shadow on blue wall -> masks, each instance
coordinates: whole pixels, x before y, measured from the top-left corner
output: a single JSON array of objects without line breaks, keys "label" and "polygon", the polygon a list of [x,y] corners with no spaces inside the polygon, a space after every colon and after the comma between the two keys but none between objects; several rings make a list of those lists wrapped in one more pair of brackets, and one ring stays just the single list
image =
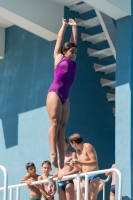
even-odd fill
[{"label": "shadow on blue wall", "polygon": [[6,148],[14,146],[18,144],[18,114],[35,109],[41,107],[45,105],[46,96],[47,92],[49,86],[52,81],[53,75],[53,49],[56,42],[49,42],[22,29],[15,26],[6,29],[6,47],[5,58],[0,61],[0,92],[1,96],[0,101],[1,108],[0,109],[0,117],[2,120],[5,142]]},{"label": "shadow on blue wall", "polygon": [[132,199],[127,196],[122,196],[122,200],[130,200]]}]

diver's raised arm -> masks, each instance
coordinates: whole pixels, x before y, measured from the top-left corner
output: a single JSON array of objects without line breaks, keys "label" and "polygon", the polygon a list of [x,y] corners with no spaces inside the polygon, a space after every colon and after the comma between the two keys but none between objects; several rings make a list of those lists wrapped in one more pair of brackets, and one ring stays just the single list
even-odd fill
[{"label": "diver's raised arm", "polygon": [[62,17],[62,25],[58,33],[57,38],[57,39],[54,51],[54,59],[55,59],[57,55],[61,53],[61,49],[64,36],[65,31],[67,26],[68,26],[68,24],[66,20],[67,19],[63,19]]},{"label": "diver's raised arm", "polygon": [[70,40],[70,42],[77,44],[77,25],[74,19],[69,19],[68,25],[69,24],[72,28],[72,32]]}]

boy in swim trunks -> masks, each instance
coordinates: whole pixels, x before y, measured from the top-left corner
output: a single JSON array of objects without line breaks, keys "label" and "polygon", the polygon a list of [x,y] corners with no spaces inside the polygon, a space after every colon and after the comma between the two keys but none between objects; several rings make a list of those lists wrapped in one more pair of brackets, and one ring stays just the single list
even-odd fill
[{"label": "boy in swim trunks", "polygon": [[[98,165],[97,155],[95,150],[93,146],[91,144],[87,143],[83,143],[83,140],[80,134],[74,133],[76,134],[71,135],[69,138],[70,143],[72,147],[76,150],[77,159],[73,159],[70,163],[76,167],[78,165],[76,164],[81,165],[81,171],[82,173],[94,171],[99,170]],[[98,174],[94,174],[89,176],[89,200],[96,200],[97,198],[99,186],[100,179],[100,175]],[[85,181],[85,177],[82,177],[82,192],[84,198]]]},{"label": "boy in swim trunks", "polygon": [[[112,177],[112,179],[110,191],[110,200],[115,200],[115,172],[108,172],[104,175],[108,176],[111,175]],[[114,164],[110,167],[112,168],[116,168],[116,165]]]},{"label": "boy in swim trunks", "polygon": [[[64,149],[65,157],[64,168],[62,169],[57,169],[56,174],[55,172],[54,177],[57,177],[58,175],[58,179],[61,180],[63,176],[65,176],[78,173],[78,170],[73,167],[70,165],[70,161],[75,158],[75,154],[74,152],[70,152],[68,149],[69,143],[67,138],[65,136],[64,141]],[[67,179],[69,180],[58,181],[58,199],[61,200],[74,200],[75,197],[74,192],[74,184],[73,179]]]},{"label": "boy in swim trunks", "polygon": [[[56,191],[56,186],[55,182],[52,181],[52,186],[51,184],[52,188],[51,191],[47,191],[49,190],[49,183],[43,183],[39,185],[39,189],[42,194],[41,199],[42,200],[54,200],[54,195]],[[45,161],[42,163],[42,166],[41,170],[43,171],[43,175],[39,176],[38,179],[39,180],[51,179],[52,177],[53,176],[49,174],[51,170],[52,170],[50,161]]]},{"label": "boy in swim trunks", "polygon": [[26,167],[28,174],[25,175],[21,182],[24,183],[26,183],[28,186],[29,191],[30,195],[29,199],[32,200],[41,200],[41,194],[39,190],[38,185],[31,185],[33,186],[29,185],[33,182],[38,180],[39,175],[36,174],[36,168],[34,164],[35,163],[30,162],[26,164]]}]

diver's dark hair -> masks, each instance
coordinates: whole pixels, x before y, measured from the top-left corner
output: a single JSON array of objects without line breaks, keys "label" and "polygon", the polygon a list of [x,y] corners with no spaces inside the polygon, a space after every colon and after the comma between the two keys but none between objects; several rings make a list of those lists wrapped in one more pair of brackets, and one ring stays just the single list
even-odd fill
[{"label": "diver's dark hair", "polygon": [[45,161],[43,161],[42,165],[43,167],[43,164],[49,164],[51,168],[51,162],[47,160]]},{"label": "diver's dark hair", "polygon": [[61,52],[64,56],[65,51],[66,52],[73,47],[74,47],[78,48],[76,44],[71,42],[66,42],[61,48]]},{"label": "diver's dark hair", "polygon": [[30,162],[26,164],[26,168],[28,171],[28,168],[32,166],[35,167],[35,164],[31,162]]}]

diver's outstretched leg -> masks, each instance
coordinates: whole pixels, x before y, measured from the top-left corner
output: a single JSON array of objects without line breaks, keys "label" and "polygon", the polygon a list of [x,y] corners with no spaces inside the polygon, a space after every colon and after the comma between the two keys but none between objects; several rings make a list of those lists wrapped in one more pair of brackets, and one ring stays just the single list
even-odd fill
[{"label": "diver's outstretched leg", "polygon": [[68,120],[70,111],[70,106],[68,98],[65,103],[63,105],[62,116],[59,128],[58,135],[57,144],[58,148],[59,160],[59,167],[62,169],[64,166],[64,135],[66,124]]},{"label": "diver's outstretched leg", "polygon": [[[49,92],[47,98],[46,104],[47,106],[47,110],[49,115],[50,121],[50,128],[48,134],[49,141],[50,145],[50,155],[52,164],[57,168],[58,168],[57,150],[56,146],[57,144],[58,133],[62,116],[63,106],[58,96],[55,92]],[[64,137],[63,140],[64,142]]]}]

